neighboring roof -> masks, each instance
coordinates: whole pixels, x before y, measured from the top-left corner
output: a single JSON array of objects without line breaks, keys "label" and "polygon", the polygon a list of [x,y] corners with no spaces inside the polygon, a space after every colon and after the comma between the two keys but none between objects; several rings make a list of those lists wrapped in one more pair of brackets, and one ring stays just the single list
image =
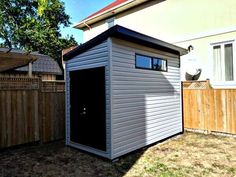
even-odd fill
[{"label": "neighboring roof", "polygon": [[105,40],[110,37],[120,38],[121,39],[132,42],[152,48],[157,49],[176,54],[181,55],[187,54],[189,50],[174,45],[160,40],[135,31],[129,29],[118,25],[116,25],[111,28],[92,39],[85,43],[77,47],[63,56],[64,60],[66,61],[87,50],[91,48]]},{"label": "neighboring roof", "polygon": [[86,27],[88,27],[88,25],[90,25],[99,21],[102,20],[106,19],[119,13],[129,9],[145,2],[150,1],[148,0],[117,0],[112,3],[98,11],[87,17],[78,23],[79,24],[74,25],[74,28],[82,29]]},{"label": "neighboring roof", "polygon": [[[37,59],[32,65],[32,72],[41,73],[50,74],[61,75],[62,73],[62,71],[57,62],[52,58],[50,56],[36,53],[32,53],[37,57]],[[24,67],[16,68],[15,71],[28,71],[28,66],[22,66]]]},{"label": "neighboring roof", "polygon": [[88,19],[95,16],[96,15],[100,14],[111,9],[120,5],[128,1],[129,0],[117,0],[113,2],[100,10],[94,13],[87,17],[85,18]]},{"label": "neighboring roof", "polygon": [[30,62],[33,61],[35,61],[37,58],[33,55],[27,52],[21,51],[23,50],[16,49],[4,48],[0,48],[0,72],[4,71],[18,67],[26,65]]}]

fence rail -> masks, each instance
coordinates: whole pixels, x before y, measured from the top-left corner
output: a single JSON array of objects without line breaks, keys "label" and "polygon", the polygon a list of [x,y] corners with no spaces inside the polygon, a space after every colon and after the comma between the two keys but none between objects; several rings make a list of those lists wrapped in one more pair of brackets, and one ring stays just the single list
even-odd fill
[{"label": "fence rail", "polygon": [[37,78],[21,78],[5,77],[0,77],[0,91],[7,90],[7,91],[14,90],[38,90],[39,88],[40,80]]},{"label": "fence rail", "polygon": [[184,124],[185,128],[197,129],[199,130],[219,132],[234,134],[236,134],[236,89],[212,89],[211,87],[200,89],[194,89],[183,86],[183,106]]},{"label": "fence rail", "polygon": [[51,141],[64,138],[64,119],[65,115],[64,108],[64,99],[65,95],[64,82],[52,82],[42,81],[38,79],[22,78],[0,78],[0,148],[8,147],[16,145],[38,141],[45,142]]}]

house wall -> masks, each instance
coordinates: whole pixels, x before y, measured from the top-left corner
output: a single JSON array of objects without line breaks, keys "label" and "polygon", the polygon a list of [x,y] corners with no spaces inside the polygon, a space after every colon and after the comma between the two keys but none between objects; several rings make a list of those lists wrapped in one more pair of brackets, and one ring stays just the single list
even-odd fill
[{"label": "house wall", "polygon": [[[109,56],[109,49],[108,42],[107,40],[102,43],[76,56],[70,60],[66,62],[66,144],[80,149],[100,155],[105,157],[110,158],[110,104],[110,97],[109,80],[110,80],[108,56]],[[105,66],[105,70],[106,92],[106,122],[107,128],[106,126],[107,136],[107,152],[104,152],[87,147],[74,143],[70,141],[70,81],[69,72],[72,71],[85,69],[98,67],[102,67]]]},{"label": "house wall", "polygon": [[85,30],[83,33],[83,42],[85,42],[95,37],[99,34],[107,30],[108,28],[108,23],[107,25],[106,21],[102,21],[95,24],[96,25],[90,26],[93,28]]},{"label": "house wall", "polygon": [[[222,1],[208,0],[206,5],[206,0],[165,0],[161,2],[158,0],[154,0],[117,15],[115,17],[115,23],[145,34],[148,34],[156,38],[171,42],[177,42],[181,40],[185,39],[197,34],[205,32],[213,31],[224,28],[235,27],[236,12],[235,10],[236,2],[235,0],[228,0]],[[106,30],[108,26],[105,19],[103,21],[96,24],[92,25],[90,30],[85,30],[84,33],[85,41],[94,37],[94,33],[98,34]]]},{"label": "house wall", "polygon": [[[236,48],[235,44],[236,36],[236,31],[232,32],[221,34],[210,36],[206,36],[199,38],[181,42],[176,44],[180,46],[185,47],[191,45],[195,48],[188,54],[181,57],[182,62],[181,69],[181,79],[185,81],[185,72],[194,71],[194,69],[200,68],[202,69],[202,73],[200,78],[201,80],[210,79],[211,84],[213,87],[220,88],[220,87],[225,88],[235,88],[236,86],[235,82],[233,81],[214,81],[213,68],[214,64],[213,63],[213,55],[212,44],[220,42],[234,41],[234,54],[236,54]],[[236,55],[234,55],[234,61],[236,61]]]},{"label": "house wall", "polygon": [[[213,79],[211,70],[213,66],[211,63],[212,60],[210,56],[209,49],[210,43],[224,41],[230,39],[235,39],[236,25],[235,26],[236,13],[235,9],[236,5],[236,1],[234,0],[217,1],[213,0],[189,0],[154,0],[117,15],[115,17],[115,23],[134,30],[183,47],[187,48],[190,44],[194,46],[194,50],[191,54],[184,57],[182,66],[183,66],[181,79],[185,81],[185,74],[187,65],[185,61],[190,60],[194,57],[195,58],[191,65],[198,65],[202,67],[203,71],[200,79],[204,79],[208,78]],[[84,36],[85,42],[108,28],[106,21],[105,20],[91,26],[91,30],[84,30]],[[193,73],[196,68],[193,67]]]},{"label": "house wall", "polygon": [[[182,132],[181,100],[180,85],[180,70],[179,66],[180,62],[178,56],[149,48],[125,41],[113,38],[111,61],[111,89],[112,125],[112,158],[114,158],[163,139],[178,133]],[[167,59],[168,65],[168,72],[164,72],[140,69],[135,68],[135,53],[156,57],[161,57]]]}]

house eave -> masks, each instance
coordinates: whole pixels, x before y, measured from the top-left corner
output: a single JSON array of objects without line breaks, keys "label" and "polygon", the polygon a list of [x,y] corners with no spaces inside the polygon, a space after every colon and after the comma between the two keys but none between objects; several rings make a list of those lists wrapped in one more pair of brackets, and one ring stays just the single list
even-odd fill
[{"label": "house eave", "polygon": [[88,26],[100,21],[106,19],[124,11],[148,1],[149,0],[129,0],[119,5],[107,10],[100,13],[89,18],[87,18],[74,25],[73,28],[80,29],[82,30]]}]

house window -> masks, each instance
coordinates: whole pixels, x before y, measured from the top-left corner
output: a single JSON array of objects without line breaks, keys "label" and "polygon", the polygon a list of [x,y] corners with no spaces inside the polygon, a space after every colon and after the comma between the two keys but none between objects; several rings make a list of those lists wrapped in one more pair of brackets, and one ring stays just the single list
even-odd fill
[{"label": "house window", "polygon": [[213,77],[215,81],[232,81],[236,79],[236,64],[234,61],[234,56],[233,51],[234,46],[233,42],[230,42],[226,43],[222,43],[214,44],[213,47]]},{"label": "house window", "polygon": [[167,61],[166,59],[158,58],[147,56],[136,54],[135,63],[136,68],[147,69],[159,71],[167,71]]}]

